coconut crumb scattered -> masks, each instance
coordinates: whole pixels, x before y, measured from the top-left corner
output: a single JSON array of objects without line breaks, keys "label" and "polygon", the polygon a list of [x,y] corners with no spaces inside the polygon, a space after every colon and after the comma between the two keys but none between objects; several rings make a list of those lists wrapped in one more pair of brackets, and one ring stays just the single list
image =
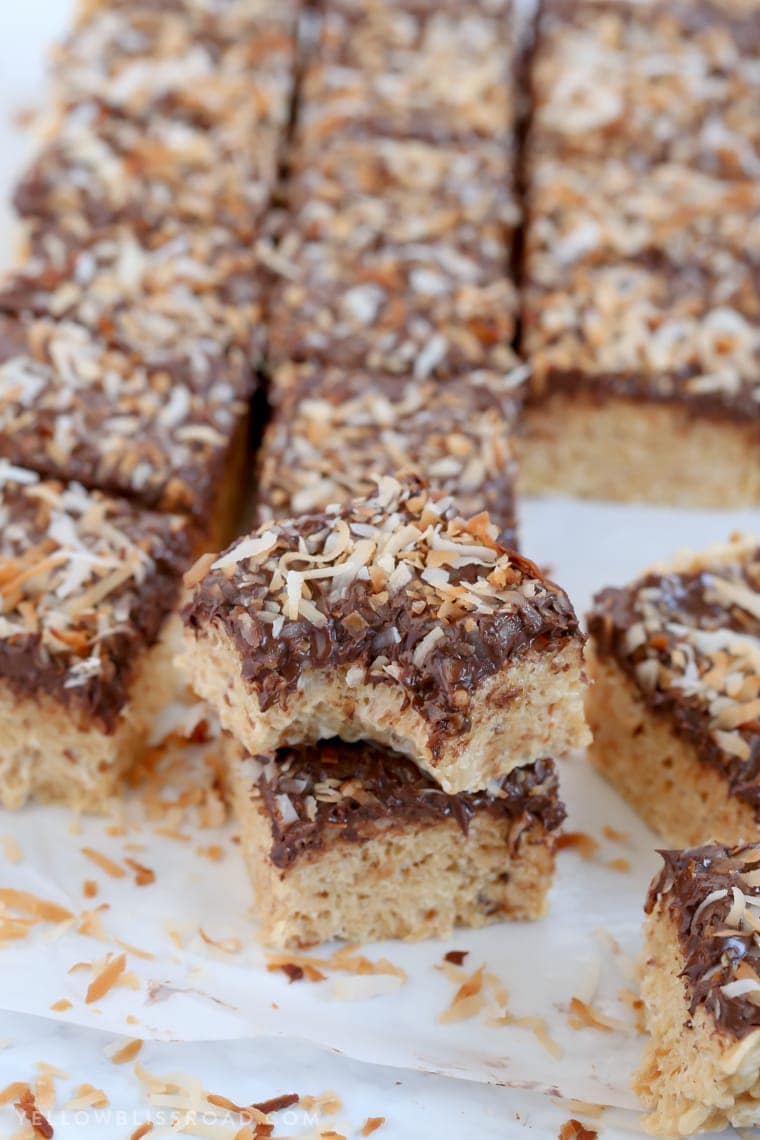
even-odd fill
[{"label": "coconut crumb scattered", "polygon": [[95,977],[88,987],[85,999],[86,1004],[91,1004],[103,998],[115,986],[126,971],[127,959],[126,954],[123,953],[115,957],[108,955],[105,964],[100,968]]},{"label": "coconut crumb scattered", "polygon": [[90,847],[82,847],[81,851],[83,855],[97,866],[109,876],[116,879],[120,879],[126,877],[126,871],[121,866],[104,854]]},{"label": "coconut crumb scattered", "polygon": [[598,1133],[594,1130],[588,1129],[577,1119],[571,1118],[564,1123],[561,1127],[558,1134],[559,1140],[597,1140]]},{"label": "coconut crumb scattered", "polygon": [[13,864],[19,864],[23,859],[23,852],[17,839],[11,835],[4,835],[0,841],[2,844],[3,853],[8,861]]},{"label": "coconut crumb scattered", "polygon": [[53,1127],[41,1112],[37,1106],[34,1095],[27,1084],[14,1105],[15,1109],[25,1117],[31,1128],[35,1137],[39,1137],[43,1140],[50,1140],[54,1135]]},{"label": "coconut crumb scattered", "polygon": [[122,1043],[115,1043],[105,1048],[104,1053],[114,1065],[118,1065],[130,1062],[138,1055],[142,1048],[143,1044],[142,1039],[134,1038]]},{"label": "coconut crumb scattered", "polygon": [[581,831],[562,832],[557,839],[557,850],[571,849],[576,850],[584,860],[589,861],[593,859],[600,847],[599,842],[589,834]]},{"label": "coconut crumb scattered", "polygon": [[360,1135],[364,1137],[368,1137],[379,1129],[385,1122],[386,1118],[381,1116],[377,1117],[368,1117],[360,1131]]}]

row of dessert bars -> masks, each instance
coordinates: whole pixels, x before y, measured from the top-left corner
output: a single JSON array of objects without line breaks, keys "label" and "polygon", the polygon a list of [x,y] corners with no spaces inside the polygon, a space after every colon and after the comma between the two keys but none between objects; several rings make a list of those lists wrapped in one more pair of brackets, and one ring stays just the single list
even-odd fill
[{"label": "row of dessert bars", "polygon": [[522,348],[534,371],[533,391],[525,421],[524,478],[527,491],[556,490],[595,497],[714,506],[760,503],[760,298],[757,273],[760,242],[760,79],[757,68],[760,28],[757,5],[746,0],[598,3],[593,0],[548,0],[543,6],[531,72],[532,113],[525,154],[526,213]]},{"label": "row of dessert bars", "polygon": [[290,114],[294,66],[294,5],[253,0],[156,3],[126,0],[89,0],[55,59],[53,107],[38,157],[17,190],[16,203],[26,222],[21,264],[0,286],[0,732],[0,797],[7,806],[19,806],[31,792],[88,808],[102,803],[142,745],[157,706],[172,693],[167,623],[179,600],[182,574],[199,548],[226,542],[236,513],[246,455],[248,410],[263,349],[261,286],[255,262]]},{"label": "row of dessert bars", "polygon": [[270,347],[272,420],[261,450],[257,495],[260,518],[283,517],[322,507],[371,490],[371,473],[392,474],[408,465],[457,497],[463,513],[489,510],[507,541],[514,541],[514,425],[518,406],[513,391],[520,379],[513,348],[517,297],[508,273],[517,214],[514,198],[514,23],[509,0],[462,6],[455,4],[331,1],[325,5],[315,45],[306,58],[294,137],[290,149],[286,205],[276,237],[271,296]]},{"label": "row of dessert bars", "polygon": [[[513,354],[516,300],[509,273],[516,218],[514,199],[514,31],[510,4],[406,4],[334,2],[326,5],[302,79],[283,215],[274,235],[270,332],[272,420],[261,443],[256,496],[259,530],[212,564],[189,609],[188,671],[241,748],[229,763],[237,814],[267,940],[280,944],[447,933],[454,926],[542,914],[553,869],[554,834],[563,817],[552,756],[583,739],[580,644],[575,618],[564,595],[495,540],[515,543],[513,432],[521,374]],[[444,494],[393,477],[405,469],[421,473]]]}]

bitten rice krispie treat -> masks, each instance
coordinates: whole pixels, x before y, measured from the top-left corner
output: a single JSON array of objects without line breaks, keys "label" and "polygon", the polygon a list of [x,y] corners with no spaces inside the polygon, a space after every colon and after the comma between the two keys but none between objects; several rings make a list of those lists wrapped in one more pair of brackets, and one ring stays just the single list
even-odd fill
[{"label": "bitten rice krispie treat", "polygon": [[171,649],[165,623],[179,600],[182,573],[192,555],[186,522],[179,517],[139,511],[126,502],[83,490],[80,485],[41,481],[32,471],[13,467],[0,460],[0,801],[7,807],[20,807],[29,795],[62,801],[79,808],[97,808],[111,795],[121,774],[138,755],[157,709],[172,691]]},{"label": "bitten rice krispie treat", "polygon": [[417,381],[399,376],[307,366],[281,369],[272,380],[275,409],[260,448],[257,487],[257,517],[260,522],[323,510],[328,506],[373,493],[376,475],[392,475],[404,469],[423,472],[430,484],[453,495],[459,509],[466,517],[487,510],[503,544],[513,548],[516,538],[515,482],[517,477],[514,440],[519,409],[519,385],[496,376],[471,374],[466,379]]},{"label": "bitten rice krispie treat", "polygon": [[210,564],[208,555],[187,578],[195,593],[184,612],[186,631],[185,667],[198,692],[217,708],[223,724],[253,756],[290,744],[336,736],[349,740],[368,738],[410,756],[449,793],[478,790],[517,767],[587,742],[583,708],[583,638],[568,597],[527,560],[501,546],[486,513],[464,521],[449,498],[412,479],[404,483],[383,476],[375,496],[291,520],[264,524]]},{"label": "bitten rice krispie treat", "polygon": [[641,969],[641,987],[647,1025],[652,1038],[633,1086],[650,1113],[644,1124],[650,1132],[665,1136],[688,1136],[701,1131],[718,1131],[730,1125],[740,1129],[760,1124],[760,875],[760,844],[735,847],[705,846],[679,851],[663,851],[664,868],[652,883],[646,906],[645,949]]},{"label": "bitten rice krispie treat", "polygon": [[529,919],[543,916],[554,867],[554,834],[565,816],[553,763],[549,759],[518,769],[484,792],[447,795],[406,758],[364,742],[351,744],[335,740],[293,748],[254,759],[236,753],[229,757],[229,774],[242,842],[262,921],[262,940],[277,947],[303,946],[338,938],[362,942],[390,938],[446,937],[455,926],[479,926],[506,919]]},{"label": "bitten rice krispie treat", "polygon": [[534,76],[534,114],[528,137],[526,165],[527,203],[522,348],[532,367],[533,385],[525,419],[524,480],[528,491],[556,490],[592,497],[718,506],[760,503],[760,293],[754,268],[760,241],[756,165],[758,83],[752,46],[759,35],[753,14],[702,5],[569,5],[549,2],[542,24]]},{"label": "bitten rice krispie treat", "polygon": [[760,538],[738,538],[726,545],[680,558],[672,566],[655,568],[628,587],[607,589],[598,594],[588,621],[593,651],[587,709],[593,736],[590,758],[646,821],[671,844],[683,846],[715,839],[730,843],[760,837],[760,782],[757,771],[760,758]]}]

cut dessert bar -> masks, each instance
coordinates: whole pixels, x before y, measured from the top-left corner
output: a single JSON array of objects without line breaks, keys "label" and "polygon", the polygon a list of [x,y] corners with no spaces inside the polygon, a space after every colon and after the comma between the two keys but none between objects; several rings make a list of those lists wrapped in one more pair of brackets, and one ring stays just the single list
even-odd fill
[{"label": "cut dessert bar", "polygon": [[[592,497],[718,506],[760,503],[760,293],[754,268],[760,243],[757,183],[746,169],[729,161],[734,150],[756,167],[757,115],[748,112],[760,95],[751,47],[757,38],[756,20],[705,5],[568,5],[549,2],[542,22],[534,80],[534,111],[526,154],[527,213],[522,346],[534,377],[525,417],[524,480],[527,491],[562,491]],[[717,161],[683,151],[679,142],[703,136],[678,117],[696,113]],[[744,112],[733,82],[747,86]]]},{"label": "cut dessert bar", "polygon": [[82,326],[115,348],[128,352],[150,367],[164,366],[180,377],[194,357],[208,352],[228,361],[230,371],[239,374],[251,391],[255,386],[255,367],[262,359],[264,345],[261,276],[255,251],[222,228],[181,227],[174,236],[153,235],[148,244],[141,244],[130,227],[103,228],[83,242],[54,227],[37,230],[28,260],[0,283],[0,313],[21,318],[25,324],[37,318],[63,320]]},{"label": "cut dessert bar", "polygon": [[337,136],[324,143],[315,157],[296,148],[289,197],[289,210],[271,268],[276,274],[272,310],[270,355],[277,362],[314,359],[347,367],[429,375],[480,368],[506,371],[516,364],[512,347],[518,300],[508,272],[517,212],[509,189],[512,167],[505,149],[497,143],[478,142],[472,146],[434,144],[416,139]]},{"label": "cut dessert bar", "polygon": [[431,484],[453,495],[458,508],[466,517],[487,510],[503,544],[514,548],[516,536],[514,439],[519,408],[519,385],[490,374],[470,374],[466,379],[420,381],[393,375],[307,366],[283,368],[273,378],[274,413],[260,446],[257,485],[257,515],[259,522],[323,510],[328,506],[372,493],[375,475],[392,475],[404,469],[423,472]]},{"label": "cut dessert bar", "polygon": [[35,473],[0,460],[0,801],[7,807],[20,807],[29,795],[64,801],[78,808],[100,807],[114,789],[120,775],[139,753],[156,711],[172,689],[171,647],[165,635],[167,620],[179,600],[182,573],[192,555],[186,521],[178,517],[139,511],[126,502],[83,490],[80,485],[41,481]]},{"label": "cut dessert bar", "polygon": [[337,131],[426,139],[430,141],[490,139],[511,148],[514,114],[514,32],[511,4],[501,5],[493,13],[469,4],[465,13],[458,6],[390,4],[375,0],[365,5],[326,4],[319,31],[318,45],[306,68],[298,134],[299,148],[317,154],[326,139]]},{"label": "cut dessert bar", "polygon": [[[12,317],[0,314],[0,453],[12,462],[33,468],[44,476],[77,481],[140,501],[141,505],[191,514],[211,547],[226,541],[238,508],[241,470],[245,460],[248,404],[251,382],[250,362],[240,350],[229,352],[207,340],[180,341],[174,352],[171,340],[153,339],[160,348],[153,362],[142,360],[136,336],[131,346],[118,347],[84,325],[65,319]],[[128,313],[120,313],[119,322],[128,323]],[[86,303],[98,306],[94,296]]]},{"label": "cut dessert bar", "polygon": [[554,867],[554,834],[565,816],[553,761],[543,760],[516,770],[486,792],[446,795],[408,759],[365,742],[351,744],[336,740],[292,748],[254,759],[238,753],[229,757],[229,775],[244,851],[263,924],[261,940],[277,947],[303,946],[338,938],[362,942],[390,938],[446,937],[455,926],[479,926],[505,919],[529,919],[543,916]]},{"label": "cut dessert bar", "polygon": [[709,845],[685,850],[661,852],[665,866],[653,882],[648,895],[645,950],[641,968],[641,989],[651,1041],[633,1085],[650,1114],[643,1123],[652,1134],[687,1137],[702,1131],[719,1131],[730,1125],[740,1129],[760,1124],[760,953],[760,844],[728,847]]},{"label": "cut dessert bar", "polygon": [[622,157],[643,174],[660,162],[674,162],[724,178],[755,179],[760,151],[760,128],[757,111],[760,83],[755,64],[760,45],[760,32],[755,5],[744,0],[715,3],[708,0],[678,0],[665,6],[657,0],[624,0],[620,3],[548,0],[542,4],[537,45],[532,61],[533,112],[532,151],[571,162],[584,155],[602,159]]},{"label": "cut dessert bar", "polygon": [[506,246],[502,258],[479,260],[483,247],[476,241],[464,251],[446,240],[387,244],[355,252],[331,240],[314,240],[296,228],[288,228],[277,251],[279,277],[271,298],[270,351],[274,364],[292,361],[317,361],[345,367],[412,374],[418,379],[479,369],[507,372],[518,362],[512,346],[515,327],[516,291],[509,278]]},{"label": "cut dessert bar", "polygon": [[324,142],[316,156],[294,149],[288,186],[289,225],[312,241],[328,241],[355,255],[379,245],[447,242],[463,256],[476,243],[483,261],[504,272],[506,252],[519,216],[511,189],[515,164],[501,143],[480,140],[469,146],[416,139],[347,134],[337,134]]},{"label": "cut dessert bar", "polygon": [[196,590],[184,613],[186,628],[185,667],[198,692],[217,707],[223,724],[253,756],[290,744],[336,736],[349,740],[368,738],[410,756],[449,793],[478,790],[517,767],[587,742],[583,707],[583,637],[567,595],[543,577],[535,565],[501,546],[486,513],[463,521],[451,499],[417,481],[381,477],[376,496],[291,520],[267,523],[232,546],[209,567],[210,554],[187,577]]},{"label": "cut dessert bar", "polygon": [[208,5],[88,4],[75,31],[56,54],[55,112],[46,128],[46,144],[17,192],[16,205],[35,227],[37,220],[52,221],[76,235],[120,220],[147,234],[185,222],[225,225],[249,239],[270,199],[289,115],[295,70],[294,5]]},{"label": "cut dessert bar", "polygon": [[729,843],[760,837],[760,538],[740,538],[699,555],[686,555],[669,567],[656,568],[627,587],[606,589],[597,596],[588,622],[593,650],[587,709],[593,736],[590,758],[653,828],[678,847],[714,839]]}]

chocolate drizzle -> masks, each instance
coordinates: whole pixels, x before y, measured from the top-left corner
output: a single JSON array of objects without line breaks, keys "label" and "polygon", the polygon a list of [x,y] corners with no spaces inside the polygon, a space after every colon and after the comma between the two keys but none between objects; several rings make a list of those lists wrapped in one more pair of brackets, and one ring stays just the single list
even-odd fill
[{"label": "chocolate drizzle", "polygon": [[363,843],[383,833],[388,826],[431,826],[452,818],[466,836],[472,819],[482,812],[518,824],[510,838],[516,848],[526,830],[539,826],[550,832],[556,830],[565,818],[565,810],[558,796],[558,782],[554,762],[545,759],[515,771],[488,791],[447,795],[407,758],[365,742],[350,744],[335,739],[314,745],[282,749],[270,756],[255,758],[259,775],[254,777],[254,794],[261,797],[271,822],[273,842],[270,857],[276,867],[288,868],[300,857],[323,849],[327,841],[338,839],[352,843]]},{"label": "chocolate drizzle", "polygon": [[[660,851],[665,866],[651,884],[645,908],[649,915],[658,909],[666,912],[675,924],[685,964],[682,975],[688,987],[689,1012],[693,1015],[700,1006],[711,1015],[717,1026],[740,1039],[760,1026],[760,947],[757,936],[760,925],[760,844],[749,844],[729,848],[711,845],[680,851]],[[732,995],[731,983],[746,982],[747,993]]]}]

